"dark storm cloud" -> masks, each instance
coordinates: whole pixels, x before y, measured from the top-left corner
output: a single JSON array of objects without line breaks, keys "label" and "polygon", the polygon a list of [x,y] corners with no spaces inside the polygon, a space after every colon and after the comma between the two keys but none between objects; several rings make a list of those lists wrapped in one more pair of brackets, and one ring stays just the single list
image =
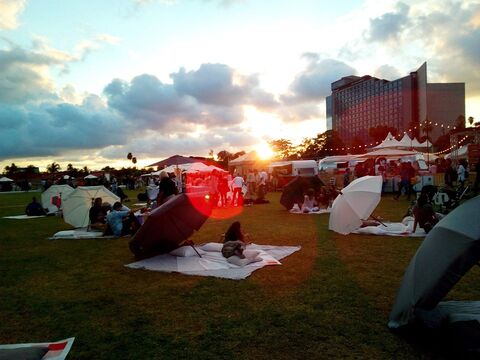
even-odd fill
[{"label": "dark storm cloud", "polygon": [[399,1],[396,6],[396,11],[392,12],[386,13],[379,17],[370,20],[370,27],[368,35],[368,40],[373,41],[382,42],[397,39],[399,35],[408,24],[409,20],[408,13],[409,15],[409,6]]},{"label": "dark storm cloud", "polygon": [[80,105],[75,105],[63,103],[57,104],[50,104],[30,105],[23,108],[12,106],[0,106],[0,119],[2,127],[0,134],[0,158],[54,155],[59,155],[68,150],[79,149],[93,149],[115,144],[122,144],[128,133],[128,127],[123,120],[101,105],[100,100],[93,96],[88,98]]}]

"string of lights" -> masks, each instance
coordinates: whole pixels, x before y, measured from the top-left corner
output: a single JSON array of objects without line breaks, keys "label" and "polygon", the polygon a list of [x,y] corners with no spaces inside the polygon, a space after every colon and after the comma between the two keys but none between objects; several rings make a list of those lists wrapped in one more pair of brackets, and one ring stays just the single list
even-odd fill
[{"label": "string of lights", "polygon": [[[427,126],[433,126],[448,130],[455,130],[458,128],[455,126],[445,125],[430,121],[426,121],[418,123],[419,124],[404,131],[403,132],[393,136],[393,138],[397,138],[399,139],[405,134],[411,133],[415,130],[423,129]],[[328,151],[344,151],[366,149],[364,148],[373,147],[379,145],[382,141],[377,142],[355,146],[336,148],[331,148],[325,149]],[[445,153],[451,150],[453,147],[449,148],[433,154],[435,155]],[[466,135],[459,143],[463,142],[467,137]]]},{"label": "string of lights", "polygon": [[459,140],[457,145],[453,145],[448,148],[438,152],[432,154],[436,155],[440,155],[449,152],[456,147],[461,146],[463,143],[468,137],[469,136],[465,136],[460,140]]}]

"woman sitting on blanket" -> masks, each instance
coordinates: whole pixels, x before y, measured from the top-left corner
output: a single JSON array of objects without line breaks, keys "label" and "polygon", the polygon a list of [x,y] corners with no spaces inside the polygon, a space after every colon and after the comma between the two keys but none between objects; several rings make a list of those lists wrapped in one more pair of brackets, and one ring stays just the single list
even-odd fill
[{"label": "woman sitting on blanket", "polygon": [[244,266],[250,263],[260,261],[263,259],[259,256],[260,252],[252,250],[246,250],[246,244],[245,240],[248,238],[248,234],[243,234],[240,222],[236,221],[228,228],[225,234],[224,243],[222,249],[222,254],[227,260],[229,262],[235,265]]},{"label": "woman sitting on blanket", "polygon": [[317,201],[315,197],[315,193],[314,189],[310,188],[309,188],[306,193],[301,209],[303,213],[307,213],[314,212],[318,211],[319,209]]},{"label": "woman sitting on blanket", "polygon": [[417,201],[412,210],[414,218],[413,231],[414,234],[418,225],[425,230],[425,233],[429,233],[430,231],[440,219],[441,214],[436,214],[432,206],[429,201],[427,194],[421,193]]}]

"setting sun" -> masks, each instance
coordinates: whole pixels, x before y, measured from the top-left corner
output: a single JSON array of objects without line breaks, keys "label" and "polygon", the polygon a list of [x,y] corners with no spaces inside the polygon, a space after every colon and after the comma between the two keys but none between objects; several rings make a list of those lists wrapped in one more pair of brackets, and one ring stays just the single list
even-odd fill
[{"label": "setting sun", "polygon": [[263,160],[267,160],[273,157],[274,154],[272,150],[269,146],[269,145],[265,143],[261,143],[255,147],[255,151],[256,151],[259,158]]}]

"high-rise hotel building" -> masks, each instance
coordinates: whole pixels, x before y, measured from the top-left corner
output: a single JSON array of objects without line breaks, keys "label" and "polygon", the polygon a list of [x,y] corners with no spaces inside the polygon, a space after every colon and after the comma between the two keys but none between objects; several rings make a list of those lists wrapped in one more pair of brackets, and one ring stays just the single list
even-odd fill
[{"label": "high-rise hotel building", "polygon": [[[369,76],[347,76],[331,84],[332,94],[326,98],[327,129],[335,130],[347,146],[352,144],[352,140],[357,137],[367,144],[372,141],[368,133],[370,128],[382,125],[396,128],[400,134],[427,120],[438,125],[432,127],[428,134],[429,139],[433,142],[446,131],[447,126],[453,127],[459,114],[465,116],[465,83],[427,83],[427,66],[425,62],[421,67],[402,78],[390,81]],[[408,135],[421,136],[426,134],[419,130]]]}]

